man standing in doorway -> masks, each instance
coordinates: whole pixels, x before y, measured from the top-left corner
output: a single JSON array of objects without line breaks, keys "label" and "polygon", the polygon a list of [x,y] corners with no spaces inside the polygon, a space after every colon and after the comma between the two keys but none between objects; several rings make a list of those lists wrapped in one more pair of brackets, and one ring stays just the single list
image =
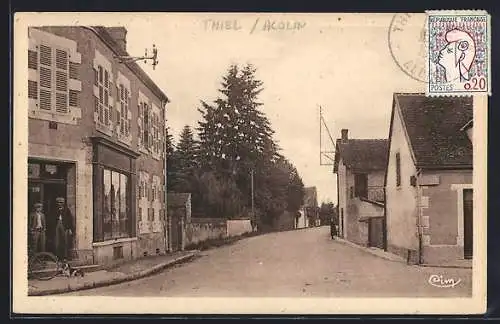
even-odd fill
[{"label": "man standing in doorway", "polygon": [[46,236],[45,238],[46,230],[46,220],[45,215],[43,212],[43,203],[38,202],[34,204],[34,210],[30,213],[29,222],[29,227],[31,235],[33,252],[45,252]]},{"label": "man standing in doorway", "polygon": [[72,241],[74,230],[74,226],[73,217],[70,211],[67,207],[65,203],[65,199],[59,196],[56,200],[56,211],[55,220],[56,224],[55,229],[55,248],[57,257],[63,260],[68,258],[68,254],[69,246]]}]

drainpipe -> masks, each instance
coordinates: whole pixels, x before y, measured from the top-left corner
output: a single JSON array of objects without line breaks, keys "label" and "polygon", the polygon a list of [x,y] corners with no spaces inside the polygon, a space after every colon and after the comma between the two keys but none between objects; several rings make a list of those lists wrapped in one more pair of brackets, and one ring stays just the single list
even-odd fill
[{"label": "drainpipe", "polygon": [[422,190],[420,186],[420,181],[419,181],[422,171],[421,169],[417,169],[416,176],[416,180],[417,202],[417,222],[418,244],[418,264],[421,264],[423,259],[423,236],[422,217],[423,219],[422,210]]},{"label": "drainpipe", "polygon": [[165,144],[166,146],[166,110],[165,112],[167,101],[161,101],[161,106],[164,112],[164,122],[163,127],[164,137],[164,143],[163,152],[164,150],[163,158],[164,180],[164,216],[163,223],[164,229],[165,249],[167,253],[170,251],[170,236],[168,224],[169,215],[168,217],[167,198],[167,173],[168,175],[167,168],[167,154]]}]

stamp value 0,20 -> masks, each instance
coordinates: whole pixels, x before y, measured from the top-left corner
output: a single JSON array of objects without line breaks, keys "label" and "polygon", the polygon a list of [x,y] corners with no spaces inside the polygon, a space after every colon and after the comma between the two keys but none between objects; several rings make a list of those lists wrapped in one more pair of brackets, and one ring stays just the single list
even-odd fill
[{"label": "stamp value 0,20", "polygon": [[427,95],[470,95],[480,93],[491,94],[490,59],[490,18],[488,14],[482,11],[429,11],[427,22],[428,78]]}]

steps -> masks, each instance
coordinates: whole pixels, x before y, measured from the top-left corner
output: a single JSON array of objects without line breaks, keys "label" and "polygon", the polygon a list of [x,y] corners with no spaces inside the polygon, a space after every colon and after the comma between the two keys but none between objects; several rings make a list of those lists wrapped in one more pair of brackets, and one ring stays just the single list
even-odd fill
[{"label": "steps", "polygon": [[[102,265],[75,265],[75,266],[70,262],[69,262],[72,268],[81,270],[85,273],[97,271],[102,269]],[[36,270],[32,271],[33,280],[34,279],[39,278],[48,275],[53,272],[56,271],[56,266],[54,265],[47,268],[39,270]]]}]

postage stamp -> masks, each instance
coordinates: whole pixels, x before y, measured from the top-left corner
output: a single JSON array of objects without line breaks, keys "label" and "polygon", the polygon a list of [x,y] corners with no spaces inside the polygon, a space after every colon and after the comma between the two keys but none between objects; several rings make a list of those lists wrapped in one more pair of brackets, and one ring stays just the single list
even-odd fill
[{"label": "postage stamp", "polygon": [[428,80],[426,92],[428,96],[491,94],[490,35],[490,17],[486,11],[427,11],[427,52],[428,56],[427,65],[427,72]]}]

